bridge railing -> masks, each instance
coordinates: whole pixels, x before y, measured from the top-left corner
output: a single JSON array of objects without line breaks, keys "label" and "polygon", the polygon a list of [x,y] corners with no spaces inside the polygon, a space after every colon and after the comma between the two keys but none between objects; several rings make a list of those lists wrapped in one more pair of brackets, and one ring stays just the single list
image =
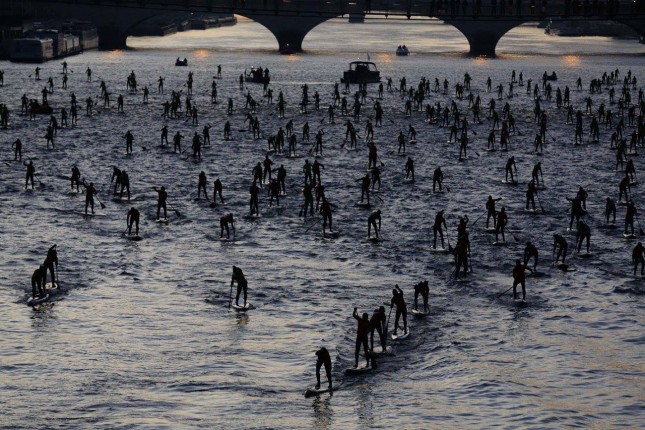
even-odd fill
[{"label": "bridge railing", "polygon": [[[619,16],[645,15],[645,0],[45,0],[50,4],[56,3],[120,7],[127,8],[147,8],[167,10],[198,11],[226,13],[292,15],[341,16],[345,14],[368,14],[410,18],[419,16],[462,19],[492,19],[499,20],[535,18],[542,19],[549,17],[570,17],[575,18],[594,17],[608,19]],[[32,0],[36,3],[40,0]]]}]

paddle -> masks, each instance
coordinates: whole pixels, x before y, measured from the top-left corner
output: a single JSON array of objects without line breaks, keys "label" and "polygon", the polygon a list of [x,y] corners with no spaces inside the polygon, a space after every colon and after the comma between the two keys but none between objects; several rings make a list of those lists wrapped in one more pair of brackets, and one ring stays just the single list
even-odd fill
[{"label": "paddle", "polygon": [[387,338],[389,323],[390,317],[393,309],[390,303],[390,309],[387,320],[385,330],[384,337]]},{"label": "paddle", "polygon": [[230,287],[229,302],[228,309],[230,310],[232,303],[232,295],[233,285],[233,281],[231,281]]},{"label": "paddle", "polygon": [[305,233],[308,233],[311,229],[312,228],[322,219],[320,218],[316,218],[306,230]]},{"label": "paddle", "polygon": [[641,227],[640,222],[637,216],[635,216],[637,222],[639,227],[639,232],[641,236],[645,236],[645,232]]},{"label": "paddle", "polygon": [[505,294],[513,288],[513,286],[510,287],[500,294],[495,297],[498,298]]},{"label": "paddle", "polygon": [[486,215],[488,211],[487,210],[477,218],[475,220],[471,225],[471,227],[475,225],[479,219],[480,219],[485,215]]},{"label": "paddle", "polygon": [[545,211],[543,207],[539,198],[539,196],[537,192],[536,193],[535,195],[538,201],[538,203],[542,212],[546,212]]},{"label": "paddle", "polygon": [[105,204],[102,203],[98,197],[98,195],[96,195],[96,198],[100,205],[101,209],[105,209],[106,208]]},{"label": "paddle", "polygon": [[174,211],[174,212],[179,219],[181,217],[181,213],[176,209],[172,206],[170,206],[170,210]]}]

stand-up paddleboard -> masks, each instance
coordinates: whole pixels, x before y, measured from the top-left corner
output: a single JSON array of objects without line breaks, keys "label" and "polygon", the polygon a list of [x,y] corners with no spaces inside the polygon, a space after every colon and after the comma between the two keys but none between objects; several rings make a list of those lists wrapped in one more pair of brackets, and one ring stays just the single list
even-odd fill
[{"label": "stand-up paddleboard", "polygon": [[305,399],[307,398],[315,396],[326,393],[330,393],[333,394],[333,392],[338,391],[343,384],[343,381],[340,381],[332,385],[332,390],[329,389],[328,385],[322,386],[316,390],[315,386],[308,389],[304,392]]},{"label": "stand-up paddleboard", "polygon": [[49,293],[57,291],[60,291],[59,286],[57,283],[53,283],[49,282],[45,284],[45,292]]},{"label": "stand-up paddleboard", "polygon": [[357,203],[356,201],[356,206],[360,208],[368,209],[371,208],[371,204],[370,203],[362,202],[358,201]]},{"label": "stand-up paddleboard", "polygon": [[629,239],[634,239],[636,237],[635,234],[627,233],[623,233],[623,237]]},{"label": "stand-up paddleboard", "polygon": [[411,184],[415,183],[415,179],[403,179],[403,183],[406,184]]},{"label": "stand-up paddleboard", "polygon": [[492,245],[497,246],[507,246],[508,244],[508,242],[504,241],[496,241],[492,243]]},{"label": "stand-up paddleboard", "polygon": [[129,200],[126,194],[122,197],[118,196],[114,196],[112,199],[113,202],[118,203],[128,203],[132,200],[134,200],[134,196],[131,195]]},{"label": "stand-up paddleboard", "polygon": [[450,252],[449,249],[443,248],[431,248],[430,251],[432,253],[448,253]]},{"label": "stand-up paddleboard", "polygon": [[410,328],[408,327],[407,331],[403,333],[399,334],[392,333],[391,338],[394,341],[403,340],[409,337],[410,333]]},{"label": "stand-up paddleboard", "polygon": [[170,221],[166,218],[159,218],[161,219],[157,219],[155,222],[159,224],[168,224],[169,222]]},{"label": "stand-up paddleboard", "polygon": [[412,309],[411,312],[412,315],[422,318],[429,314],[429,311],[423,311],[419,309]]},{"label": "stand-up paddleboard", "polygon": [[459,157],[458,161],[462,162],[468,160],[469,157],[467,156],[463,157]]},{"label": "stand-up paddleboard", "polygon": [[81,191],[72,190],[68,192],[68,195],[73,196],[77,196],[83,193],[82,191]]},{"label": "stand-up paddleboard", "polygon": [[513,302],[514,306],[519,307],[525,307],[527,306],[527,302],[525,300],[521,299],[514,299]]},{"label": "stand-up paddleboard", "polygon": [[537,214],[538,212],[538,210],[536,209],[526,209],[525,207],[524,212],[531,214]]},{"label": "stand-up paddleboard", "polygon": [[558,264],[556,267],[564,272],[570,272],[578,270],[575,267],[565,263],[560,263],[562,264]]},{"label": "stand-up paddleboard", "polygon": [[261,214],[248,214],[244,216],[243,215],[243,219],[250,220],[256,220],[261,218],[262,217]]},{"label": "stand-up paddleboard", "polygon": [[93,213],[90,212],[86,213],[83,211],[75,211],[75,213],[80,215],[84,217],[90,218],[97,217],[103,217],[107,216],[106,214],[97,212]]},{"label": "stand-up paddleboard", "polygon": [[142,237],[138,235],[127,235],[126,238],[131,241],[141,241],[142,239]]},{"label": "stand-up paddleboard", "polygon": [[254,309],[254,307],[251,303],[247,301],[246,305],[240,305],[233,303],[232,302],[231,308],[238,312],[245,312],[249,310]]},{"label": "stand-up paddleboard", "polygon": [[495,232],[496,230],[496,228],[494,227],[486,227],[484,230],[484,231],[489,232]]},{"label": "stand-up paddleboard", "polygon": [[495,148],[486,148],[485,151],[488,152],[495,152],[498,150]]},{"label": "stand-up paddleboard", "polygon": [[579,258],[588,259],[593,257],[594,255],[593,253],[589,252],[588,253],[580,254],[578,254]]},{"label": "stand-up paddleboard", "polygon": [[437,190],[432,192],[435,194],[443,194],[446,192],[443,190]]},{"label": "stand-up paddleboard", "polygon": [[408,144],[416,144],[417,142],[417,140],[413,139],[411,140],[410,141],[409,139]]},{"label": "stand-up paddleboard", "polygon": [[323,231],[323,237],[334,238],[338,238],[340,235],[340,231],[338,230],[332,231],[328,230]]},{"label": "stand-up paddleboard", "polygon": [[375,358],[386,356],[394,356],[393,348],[391,346],[387,345],[384,352],[382,346],[378,345],[380,346],[375,346],[373,350],[368,353],[369,358],[377,357]]},{"label": "stand-up paddleboard", "polygon": [[30,306],[35,306],[44,303],[48,301],[50,297],[50,294],[46,293],[41,297],[32,297],[27,301],[27,305]]},{"label": "stand-up paddleboard", "polygon": [[518,185],[518,181],[512,180],[513,181],[501,180],[502,185],[503,184],[514,185]]},{"label": "stand-up paddleboard", "polygon": [[408,154],[404,152],[401,152],[397,154],[402,157],[406,157],[407,155]]},{"label": "stand-up paddleboard", "polygon": [[365,239],[367,240],[366,241],[373,243],[378,243],[383,239],[379,237],[369,237]]},{"label": "stand-up paddleboard", "polygon": [[358,367],[351,367],[346,369],[344,373],[344,374],[349,376],[352,375],[358,375],[370,372],[374,369],[370,366],[366,366],[365,362],[361,363],[360,363]]}]

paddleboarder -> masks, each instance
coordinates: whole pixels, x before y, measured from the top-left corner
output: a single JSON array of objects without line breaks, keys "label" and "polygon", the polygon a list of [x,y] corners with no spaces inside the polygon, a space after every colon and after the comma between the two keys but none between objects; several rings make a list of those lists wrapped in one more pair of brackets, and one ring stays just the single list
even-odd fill
[{"label": "paddleboarder", "polygon": [[131,235],[132,226],[136,223],[135,235],[137,236],[139,235],[139,231],[140,213],[135,207],[131,207],[127,214],[126,221],[128,228],[128,235]]},{"label": "paddleboarder", "polygon": [[526,245],[524,252],[524,265],[526,266],[532,257],[534,258],[534,262],[533,271],[536,271],[536,269],[538,262],[538,251],[536,246],[529,241],[528,242],[527,240]]},{"label": "paddleboarder", "polygon": [[565,262],[568,246],[566,239],[561,235],[555,234],[553,235],[554,239],[553,254],[556,255],[556,248],[557,250],[557,255],[554,259],[554,266],[558,263],[561,255],[562,257],[562,264],[565,264]]},{"label": "paddleboarder", "polygon": [[[380,209],[378,210],[373,212],[368,218],[368,238],[372,237],[371,236],[371,228],[373,227],[374,228],[375,236],[378,240],[379,236],[381,227],[381,211]],[[378,222],[378,228],[377,225],[377,220]]]},{"label": "paddleboarder", "polygon": [[48,269],[50,273],[51,281],[52,286],[55,285],[57,280],[55,275],[54,264],[57,270],[58,263],[57,250],[57,245],[54,245],[49,248],[45,259],[43,265],[45,268],[45,273],[43,273],[43,289],[46,284],[46,273]]},{"label": "paddleboarder", "polygon": [[213,205],[214,207],[217,203],[217,195],[219,195],[221,203],[224,204],[224,200],[222,196],[222,184],[218,177],[214,182],[213,185],[213,195],[214,199],[213,201]]},{"label": "paddleboarder", "polygon": [[36,298],[36,296],[40,297],[40,298],[44,297],[45,291],[45,285],[44,287],[46,276],[46,270],[45,266],[41,265],[33,273],[31,278],[32,290],[32,298]]},{"label": "paddleboarder", "polygon": [[370,350],[373,351],[374,349],[374,334],[375,330],[378,333],[383,353],[386,349],[387,320],[384,306],[380,306],[379,308],[374,310],[372,315],[370,318]]},{"label": "paddleboarder", "polygon": [[26,172],[26,176],[25,189],[28,189],[29,183],[31,180],[31,188],[34,189],[34,181],[35,167],[32,160],[30,160],[29,163],[23,162],[23,166],[24,165],[27,167]]},{"label": "paddleboarder", "polygon": [[242,271],[239,267],[233,266],[233,271],[231,281],[231,289],[236,282],[237,284],[237,291],[235,301],[236,306],[239,306],[239,301],[240,295],[243,291],[244,305],[243,307],[246,307],[247,301],[247,291],[248,285],[244,275]]},{"label": "paddleboarder", "polygon": [[421,281],[415,285],[414,307],[413,308],[414,310],[418,310],[418,296],[421,295],[423,299],[424,312],[428,312],[428,306],[429,286],[428,281]]},{"label": "paddleboarder", "polygon": [[201,171],[198,177],[198,194],[197,199],[200,199],[201,195],[202,190],[203,191],[204,197],[207,201],[208,199],[207,193],[206,189],[207,181],[206,175],[204,171]]},{"label": "paddleboarder", "polygon": [[441,240],[442,248],[445,248],[444,242],[443,227],[447,230],[447,226],[446,221],[444,215],[444,210],[442,210],[437,213],[433,226],[434,240],[433,245],[433,249],[437,249],[436,243],[437,241],[437,234],[439,234]]},{"label": "paddleboarder", "polygon": [[226,230],[226,238],[228,239],[230,238],[229,225],[232,227],[234,235],[235,235],[235,231],[234,218],[232,213],[228,213],[228,214],[221,217],[220,220],[220,238],[224,238],[223,237],[224,230]]},{"label": "paddleboarder", "polygon": [[589,253],[591,230],[589,226],[584,221],[580,220],[577,224],[577,232],[576,239],[577,249],[578,253],[579,253],[586,238],[586,244],[587,254]]},{"label": "paddleboarder", "polygon": [[513,281],[513,299],[515,300],[517,297],[517,292],[516,290],[517,286],[521,284],[522,290],[522,301],[525,301],[526,297],[526,279],[525,271],[528,270],[532,272],[534,271],[528,267],[524,264],[517,258],[515,266],[512,271]]},{"label": "paddleboarder", "polygon": [[94,197],[97,193],[92,181],[89,185],[86,184],[84,180],[83,180],[82,184],[85,188],[86,195],[85,206],[85,215],[87,215],[88,206],[91,207],[91,213],[93,214],[95,213],[94,208]]},{"label": "paddleboarder", "polygon": [[162,207],[163,209],[164,215],[164,219],[167,219],[167,202],[166,204],[168,194],[163,186],[161,186],[160,190],[155,187],[152,188],[158,193],[157,214],[157,220],[161,219],[160,218],[160,211]]},{"label": "paddleboarder", "polygon": [[408,333],[407,324],[407,309],[405,301],[403,296],[403,292],[397,283],[392,291],[393,296],[392,296],[390,304],[391,309],[395,304],[396,306],[395,321],[393,334],[396,335],[399,328],[399,320],[402,316],[403,322],[403,327],[404,333]]},{"label": "paddleboarder", "polygon": [[320,383],[321,385],[320,376],[320,368],[324,365],[328,383],[329,390],[332,391],[332,379],[331,370],[332,364],[330,355],[328,351],[325,347],[321,347],[315,354],[317,356],[316,367],[316,374],[317,382],[315,388],[316,390],[320,389]]},{"label": "paddleboarder", "polygon": [[80,190],[80,178],[81,176],[80,171],[76,165],[75,164],[72,168],[71,181],[71,190],[74,191],[74,187],[76,186],[76,191],[79,192]]},{"label": "paddleboarder", "polygon": [[353,316],[357,321],[357,332],[355,346],[355,363],[354,368],[358,367],[359,358],[359,354],[361,346],[363,346],[364,353],[366,360],[366,364],[365,368],[369,368],[370,359],[368,353],[368,335],[370,331],[370,326],[369,317],[367,313],[363,313],[361,318],[359,317],[356,306],[354,309]]}]

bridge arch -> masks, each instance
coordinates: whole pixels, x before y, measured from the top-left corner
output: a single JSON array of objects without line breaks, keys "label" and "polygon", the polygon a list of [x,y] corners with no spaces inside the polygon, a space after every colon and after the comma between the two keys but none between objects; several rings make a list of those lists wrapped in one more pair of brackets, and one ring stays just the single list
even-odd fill
[{"label": "bridge arch", "polygon": [[523,24],[528,21],[521,20],[486,21],[484,26],[481,21],[455,20],[444,19],[444,21],[458,29],[466,38],[470,46],[469,55],[474,56],[480,56],[495,57],[495,53],[496,47],[500,39],[508,32],[514,28]]},{"label": "bridge arch", "polygon": [[258,23],[266,28],[273,34],[277,41],[279,46],[279,52],[283,53],[302,52],[302,43],[307,34],[314,28],[324,22],[334,18],[334,16],[302,16],[295,19],[291,17],[276,15],[259,15],[245,12],[241,13],[237,12],[235,13],[250,19]]}]

